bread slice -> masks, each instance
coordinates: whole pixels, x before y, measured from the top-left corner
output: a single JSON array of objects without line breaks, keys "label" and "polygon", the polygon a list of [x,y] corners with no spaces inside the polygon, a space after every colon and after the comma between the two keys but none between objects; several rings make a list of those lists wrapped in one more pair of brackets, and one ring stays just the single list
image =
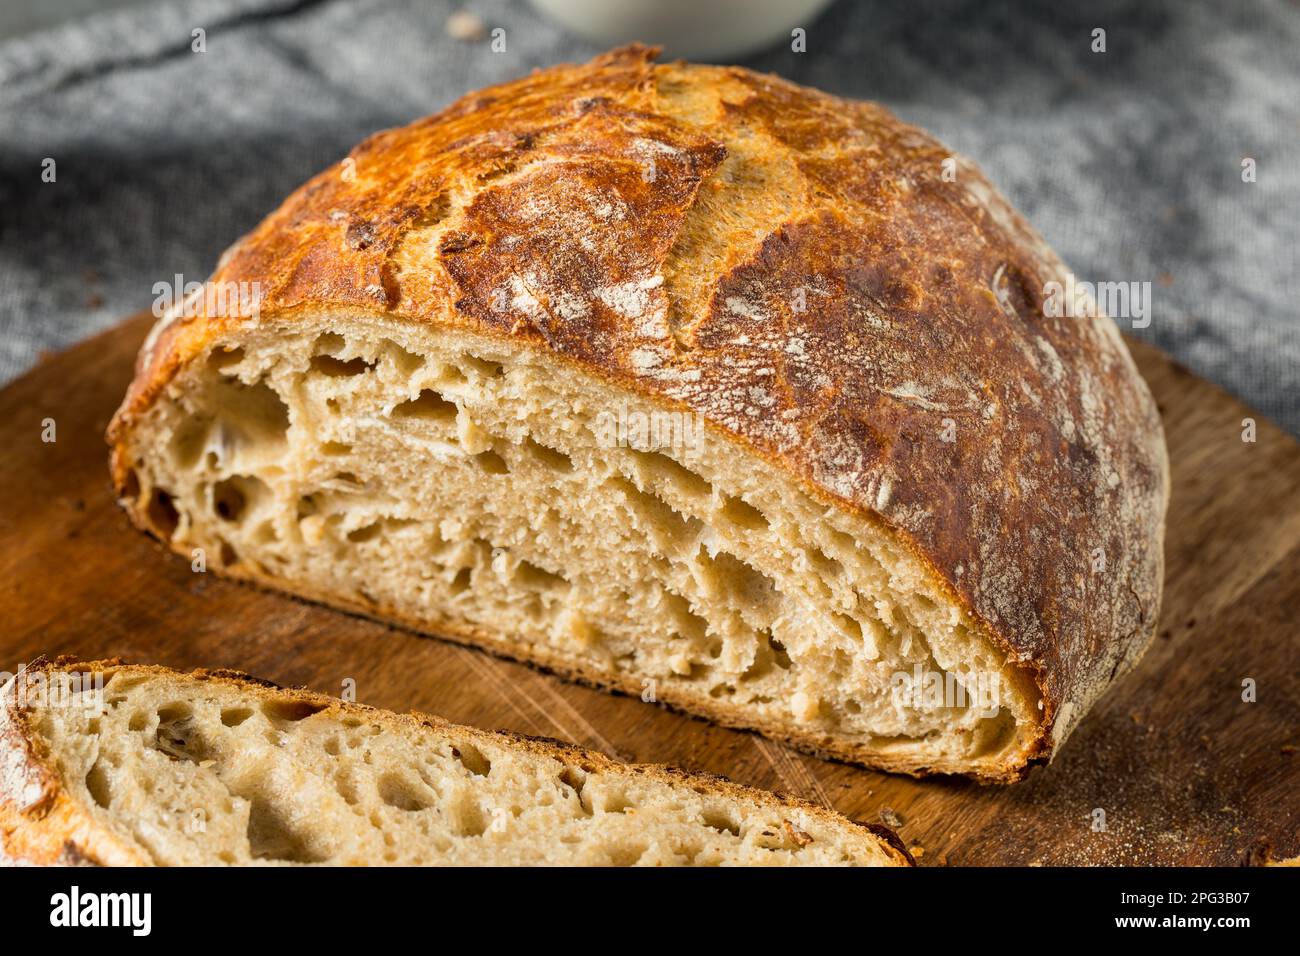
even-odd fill
[{"label": "bread slice", "polygon": [[[560,67],[469,97],[433,118],[367,140],[342,167],[320,174],[225,256],[206,295],[168,312],[144,346],[137,376],[110,431],[117,492],[133,518],[197,566],[494,651],[846,760],[913,773],[940,771],[1008,781],[1051,755],[1101,692],[1139,658],[1154,630],[1160,595],[1167,466],[1158,412],[1110,318],[1051,314],[1044,292],[1066,269],[974,167],[876,105],[848,102],[743,70],[653,63],[650,50],[628,47],[581,67]],[[241,288],[256,307],[228,308]]]},{"label": "bread slice", "polygon": [[911,860],[898,838],[884,826],[856,824],[828,810],[710,777],[653,765],[627,765],[559,742],[477,730],[419,714],[396,714],[300,690],[286,690],[232,671],[178,672],[161,667],[63,660],[34,663],[0,691],[0,845],[10,862],[122,865],[322,864],[327,865],[908,865]]}]

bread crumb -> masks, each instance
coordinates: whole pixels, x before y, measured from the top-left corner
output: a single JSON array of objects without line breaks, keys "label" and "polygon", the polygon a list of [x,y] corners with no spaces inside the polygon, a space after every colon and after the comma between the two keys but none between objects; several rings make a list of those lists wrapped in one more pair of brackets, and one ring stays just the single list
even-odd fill
[{"label": "bread crumb", "polygon": [[457,10],[448,17],[445,23],[446,33],[454,39],[462,41],[474,41],[484,39],[487,35],[487,29],[483,20],[475,14],[466,10]]}]

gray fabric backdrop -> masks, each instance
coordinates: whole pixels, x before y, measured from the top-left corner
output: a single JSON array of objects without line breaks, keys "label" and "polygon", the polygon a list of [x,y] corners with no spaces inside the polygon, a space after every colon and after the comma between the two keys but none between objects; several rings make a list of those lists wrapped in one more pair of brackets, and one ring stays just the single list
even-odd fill
[{"label": "gray fabric backdrop", "polygon": [[[979,162],[1084,280],[1152,282],[1151,326],[1140,333],[1300,435],[1300,268],[1300,160],[1300,7],[1285,0],[1231,3],[1191,0],[1098,2],[841,2],[808,28],[808,53],[778,47],[747,64],[842,94],[879,99]],[[467,7],[508,32],[506,53],[448,38],[443,25],[454,4],[406,0],[186,0],[96,16],[0,44],[0,382],[28,369],[40,351],[65,345],[149,304],[158,279],[205,277],[219,253],[308,175],[339,158],[366,133],[432,112],[466,91],[542,66],[598,52],[512,0],[470,0]],[[192,28],[207,29],[207,54],[190,52]],[[1094,26],[1108,30],[1106,54],[1089,49]],[[1242,158],[1257,160],[1257,182],[1242,182]],[[57,182],[41,183],[41,162],[57,161]]]}]

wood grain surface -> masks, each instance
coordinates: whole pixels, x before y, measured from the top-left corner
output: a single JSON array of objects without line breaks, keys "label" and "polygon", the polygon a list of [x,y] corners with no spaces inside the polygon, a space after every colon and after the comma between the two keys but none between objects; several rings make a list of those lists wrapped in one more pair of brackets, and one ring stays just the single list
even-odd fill
[{"label": "wood grain surface", "polygon": [[[191,571],[190,565],[131,529],[111,497],[103,432],[130,378],[134,356],[151,320],[145,314],[46,360],[0,393],[0,610],[0,670],[12,671],[38,654],[113,657],[179,667],[230,667],[285,684],[337,694],[351,677],[361,703],[441,714],[455,721],[559,738],[621,757],[711,771],[750,785],[789,792],[864,820],[887,819],[924,864],[1234,864],[1300,855],[1300,444],[1261,418],[1253,442],[1243,441],[1243,421],[1254,413],[1145,344],[1129,343],[1164,415],[1174,479],[1166,545],[1167,576],[1160,634],[1136,670],[1109,692],[1073,735],[1056,761],[1017,784],[998,788],[945,778],[916,781],[807,757],[751,734],[722,729],[631,698],[606,695],[514,663]],[[41,438],[47,418],[55,422],[55,442]],[[1246,679],[1254,682],[1256,701],[1242,700]]]}]

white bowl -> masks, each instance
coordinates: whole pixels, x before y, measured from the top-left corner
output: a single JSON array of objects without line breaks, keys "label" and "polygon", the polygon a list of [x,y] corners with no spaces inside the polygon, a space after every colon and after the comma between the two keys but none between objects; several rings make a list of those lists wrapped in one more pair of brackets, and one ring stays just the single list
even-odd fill
[{"label": "white bowl", "polygon": [[534,7],[563,24],[569,30],[605,46],[637,41],[663,46],[667,57],[712,60],[740,58],[784,40],[788,45],[794,27],[807,28],[832,0],[530,0]]}]

